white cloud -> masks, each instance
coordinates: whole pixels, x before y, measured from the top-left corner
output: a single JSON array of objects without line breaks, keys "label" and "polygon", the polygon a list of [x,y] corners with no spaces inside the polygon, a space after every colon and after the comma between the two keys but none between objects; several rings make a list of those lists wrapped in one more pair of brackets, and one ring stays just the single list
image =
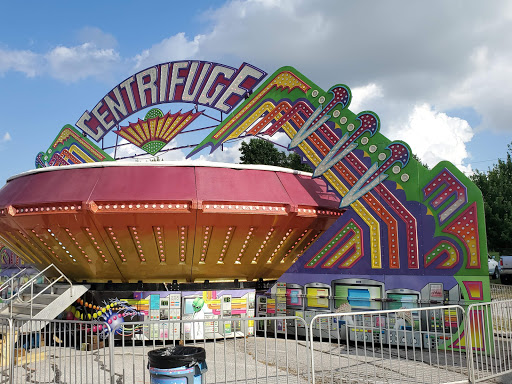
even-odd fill
[{"label": "white cloud", "polygon": [[162,149],[165,150],[174,149],[163,153],[157,156],[160,160],[169,161],[182,161],[186,160],[186,153],[181,149],[176,149],[174,148],[178,147],[178,143],[177,139],[173,139]]},{"label": "white cloud", "polygon": [[[346,83],[352,88],[353,98],[349,108],[356,113],[366,109],[376,111],[381,120],[381,132],[393,139],[399,138],[409,143],[413,151],[431,166],[445,158],[470,173],[471,167],[465,163],[469,157],[466,146],[473,136],[473,129],[466,121],[451,117],[441,112],[455,108],[471,108],[482,115],[483,125],[486,129],[511,130],[512,110],[505,105],[512,97],[512,88],[505,85],[512,82],[512,56],[509,52],[509,38],[512,34],[512,7],[503,1],[489,4],[473,1],[458,3],[433,2],[428,3],[408,2],[372,3],[370,8],[366,2],[342,2],[335,0],[325,0],[320,4],[305,0],[242,0],[228,2],[204,15],[213,23],[210,31],[193,37],[177,34],[153,46],[136,57],[138,67],[179,58],[206,58],[223,62],[237,58],[250,62],[271,72],[282,65],[292,65],[325,89],[339,83]],[[229,152],[217,150],[212,156],[229,157]]]},{"label": "white cloud", "polygon": [[371,83],[364,86],[358,87],[351,89],[352,99],[348,108],[356,114],[364,110],[369,109],[375,99],[383,98],[383,92],[382,88],[378,85],[374,83]]},{"label": "white cloud", "polygon": [[[185,161],[187,153],[186,153],[181,149],[174,149],[174,148],[178,147],[178,141],[175,139],[171,140],[162,150],[166,150],[173,149],[173,150],[161,153],[156,156],[151,155],[129,142],[124,138],[120,140],[116,153],[116,158],[128,161],[155,161],[155,157],[160,161]],[[114,157],[114,151],[110,151],[109,155]],[[134,158],[135,154],[138,156]]]},{"label": "white cloud", "polygon": [[212,153],[208,154],[203,154],[199,156],[198,160],[229,163],[240,163],[240,156],[241,154],[239,150],[241,146],[242,142],[249,142],[250,138],[245,138],[242,140],[238,140],[233,143],[224,144],[223,148],[219,148]]},{"label": "white cloud", "polygon": [[112,49],[100,49],[92,43],[85,43],[81,45],[72,47],[59,46],[53,49],[45,55],[48,73],[53,77],[68,82],[73,82],[90,77],[98,77],[103,78],[108,77],[121,61],[119,53]]},{"label": "white cloud", "polygon": [[483,116],[481,129],[504,130],[511,131],[512,110],[506,104],[512,97],[512,88],[506,86],[512,82],[512,55],[509,48],[512,34],[512,6],[505,2],[484,3],[475,1],[461,3],[436,1],[427,3],[393,1],[385,3],[343,2],[335,0],[324,0],[320,4],[305,0],[249,1],[230,1],[207,15],[213,24],[212,29],[200,37],[197,55],[219,59],[238,57],[270,71],[284,65],[292,65],[325,89],[339,83],[345,83],[352,88],[353,98],[349,108],[356,113],[366,109],[376,111],[381,120],[381,131],[390,138],[400,138],[409,143],[414,151],[430,165],[446,158],[469,173],[467,145],[473,136],[473,128],[464,120],[449,117],[443,111],[458,108],[471,108]]},{"label": "white cloud", "polygon": [[40,74],[40,57],[36,53],[25,50],[18,50],[0,49],[0,75],[4,75],[7,71],[17,71],[23,73],[28,77],[33,77]]},{"label": "white cloud", "polygon": [[[346,83],[353,89],[354,98],[350,109],[356,113],[363,109],[371,109],[378,113],[385,128],[387,122],[399,118],[404,119],[412,113],[415,105],[425,103],[436,106],[436,110],[443,111],[455,108],[471,108],[482,115],[482,129],[512,131],[512,109],[506,104],[512,97],[512,88],[507,86],[512,80],[512,55],[509,47],[512,34],[512,3],[500,1],[488,3],[478,1],[454,2],[410,2],[396,1],[372,3],[325,0],[320,3],[306,0],[290,0],[274,1],[248,0],[227,2],[206,16],[214,23],[211,31],[202,35],[199,41],[198,56],[220,59],[237,57],[271,71],[283,65],[292,65],[325,89],[337,83]],[[357,91],[363,91],[360,99]]]},{"label": "white cloud", "polygon": [[[509,41],[512,34],[512,3],[504,1],[484,2],[480,1],[450,2],[435,0],[428,2],[347,2],[336,0],[313,2],[309,0],[233,0],[209,10],[204,16],[211,27],[192,37],[175,30],[170,36],[131,57],[122,57],[113,36],[93,26],[79,30],[80,45],[56,47],[43,54],[0,48],[0,75],[10,71],[19,71],[30,77],[45,74],[67,82],[90,78],[106,78],[116,69],[116,76],[162,62],[189,58],[212,60],[236,66],[242,61],[247,61],[271,73],[280,66],[291,65],[325,89],[339,83],[345,83],[352,88],[353,98],[350,108],[355,113],[365,110],[374,110],[381,118],[381,131],[387,135],[403,132],[413,150],[424,157],[430,152],[428,163],[443,156],[460,165],[467,156],[465,130],[461,121],[451,120],[443,111],[460,108],[473,109],[483,117],[481,126],[472,128],[512,131],[512,109],[507,105],[512,96],[512,58]],[[418,139],[424,137],[424,131],[413,129],[405,135],[404,127],[419,126],[420,117],[445,128],[441,136],[451,141],[439,142],[439,148],[454,148],[449,151],[423,150],[431,142]]]},{"label": "white cloud", "polygon": [[39,53],[28,50],[14,50],[7,48],[0,48],[0,76],[9,71],[15,71],[23,73],[28,77],[47,75],[65,82],[74,82],[88,78],[109,79],[113,73],[126,72],[128,68],[128,60],[122,59],[115,47],[117,43],[113,36],[93,27],[86,27],[78,32],[79,39],[84,43],[73,46],[66,46],[60,45],[50,49],[45,53]]},{"label": "white cloud", "polygon": [[12,140],[11,136],[9,132],[6,132],[3,136],[1,141],[3,142],[7,142]]},{"label": "white cloud", "polygon": [[116,158],[120,159],[121,158],[131,158],[135,155],[145,154],[147,153],[126,140],[127,139],[121,138],[118,143],[117,149],[116,151],[112,150],[109,154],[111,157],[114,157],[114,153]]},{"label": "white cloud", "polygon": [[512,83],[512,54],[509,52],[493,52],[488,46],[476,47],[470,59],[474,69],[472,73],[460,81],[460,83],[449,92],[446,102],[451,106],[472,106],[477,112],[483,116],[483,123],[484,127],[503,132],[511,132],[511,127],[510,120],[512,116],[510,105],[510,101],[512,98],[512,88],[508,85]]},{"label": "white cloud", "polygon": [[181,59],[198,58],[198,49],[201,36],[199,35],[188,41],[184,33],[179,33],[163,40],[133,57],[122,58],[120,54],[116,49],[117,42],[114,36],[94,27],[85,27],[78,32],[79,39],[83,43],[73,46],[58,45],[42,55],[31,51],[20,51],[5,49],[0,49],[0,75],[10,71],[18,71],[24,73],[29,77],[45,74],[65,82],[76,82],[88,78],[95,78],[103,80],[109,79],[114,75],[124,74],[129,72],[132,65],[136,70],[145,68],[158,63]]},{"label": "white cloud", "polygon": [[472,138],[474,134],[473,130],[467,121],[457,118],[451,117],[443,113],[435,111],[430,105],[425,104],[416,106],[408,118],[406,123],[391,127],[390,131],[394,139],[399,139],[408,143],[411,147],[413,151],[420,159],[431,167],[435,166],[440,160],[447,160],[451,162],[465,173],[472,173],[471,165],[464,164],[469,155],[466,149],[466,145]]},{"label": "white cloud", "polygon": [[135,69],[143,69],[156,64],[177,60],[185,60],[191,58],[198,59],[199,44],[201,37],[200,35],[194,37],[193,40],[188,40],[183,32],[177,34],[165,39],[139,54],[135,58]]},{"label": "white cloud", "polygon": [[290,143],[290,139],[286,133],[279,131],[274,134],[274,135],[270,137],[264,136],[263,137],[277,144],[277,148],[281,151],[287,151],[287,149]]}]

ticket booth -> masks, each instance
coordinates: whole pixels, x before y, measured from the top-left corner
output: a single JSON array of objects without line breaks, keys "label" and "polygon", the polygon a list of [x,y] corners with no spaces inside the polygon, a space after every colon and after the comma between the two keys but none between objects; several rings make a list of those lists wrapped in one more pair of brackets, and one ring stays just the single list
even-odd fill
[{"label": "ticket booth", "polygon": [[[388,343],[393,345],[421,347],[421,327],[419,311],[410,311],[388,315]],[[401,288],[386,291],[386,297],[387,309],[393,310],[404,309],[412,309],[419,308],[421,304],[421,292],[413,290]]]},{"label": "ticket booth", "polygon": [[[295,316],[304,319],[304,305],[305,301],[304,294],[304,286],[297,284],[286,283],[286,316]],[[298,328],[304,328],[304,323],[291,320],[289,320],[287,325],[289,333],[295,333],[295,325]]]},{"label": "ticket booth", "polygon": [[[346,312],[350,311],[354,312],[361,311],[374,311],[383,309],[382,302],[385,297],[384,288],[384,283],[375,280],[347,278],[348,279],[338,279],[331,282],[333,294],[333,310]],[[384,340],[386,332],[386,328],[382,326],[386,320],[384,316],[375,316],[368,314],[369,315],[346,316],[339,318],[339,324],[333,324],[333,328],[335,327],[339,328],[339,334],[342,339],[350,338],[355,341],[373,341],[378,343]],[[337,318],[332,321],[337,321]]]},{"label": "ticket booth", "polygon": [[[304,310],[304,317],[308,325],[311,324],[312,319],[318,314],[327,313],[331,313],[331,285],[320,283],[309,283],[304,286],[305,295]],[[322,329],[322,335],[326,336],[331,329],[329,319],[325,318],[322,318],[313,324],[313,331]]]},{"label": "ticket booth", "polygon": [[[204,303],[202,296],[202,293],[188,292],[182,292],[182,320],[200,320],[205,319],[204,311],[200,311],[201,303]],[[205,322],[197,321],[192,322],[184,322],[182,328],[182,336],[184,340],[199,340],[205,338]]]},{"label": "ticket booth", "polygon": [[384,283],[369,279],[358,279],[348,278],[344,279],[333,280],[332,283],[333,294],[334,298],[333,305],[335,310],[344,304],[349,304],[352,310],[382,310],[382,300],[385,296],[384,291]]},{"label": "ticket booth", "polygon": [[[264,295],[257,295],[256,298],[256,317],[262,318],[266,318],[267,316],[267,303],[268,297]],[[256,326],[256,330],[262,332],[266,330],[266,321],[261,319],[262,320],[258,320]]]},{"label": "ticket booth", "polygon": [[[149,297],[149,321],[160,321],[160,311],[161,301],[160,294],[151,294]],[[147,329],[145,333],[146,337],[151,340],[157,340],[161,339],[160,334],[161,329],[160,323],[151,323]]]},{"label": "ticket booth", "polygon": [[[221,318],[232,318],[232,299],[231,295],[224,295],[220,298],[221,308]],[[224,321],[219,324],[219,331],[222,336],[230,337],[235,330],[233,328],[233,321]]]},{"label": "ticket booth", "polygon": [[168,301],[168,314],[169,324],[168,339],[179,340],[180,336],[181,324],[177,321],[181,320],[181,293],[172,293],[167,296],[166,300]]},{"label": "ticket booth", "polygon": [[[443,283],[428,283],[421,291],[422,302],[425,306],[429,307],[442,306],[445,298],[445,293],[443,287]],[[444,326],[443,314],[441,310],[428,310],[426,311],[422,311],[422,324],[425,324],[424,328],[431,332],[443,332]]]}]

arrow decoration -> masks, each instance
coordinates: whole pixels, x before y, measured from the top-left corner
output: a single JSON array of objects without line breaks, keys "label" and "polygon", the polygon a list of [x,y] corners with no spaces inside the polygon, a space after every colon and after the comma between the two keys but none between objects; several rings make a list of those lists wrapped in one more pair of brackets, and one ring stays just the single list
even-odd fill
[{"label": "arrow decoration", "polygon": [[[387,170],[397,163],[400,163],[402,168],[406,166],[409,160],[409,152],[406,146],[400,143],[391,143],[386,149],[392,153],[384,159],[384,163],[379,167],[377,162],[372,165],[365,174],[364,173],[361,177],[343,198],[340,204],[340,208],[347,207],[364,195],[370,191],[376,186],[386,180],[389,175],[384,173]],[[382,152],[379,157],[384,154]]]}]

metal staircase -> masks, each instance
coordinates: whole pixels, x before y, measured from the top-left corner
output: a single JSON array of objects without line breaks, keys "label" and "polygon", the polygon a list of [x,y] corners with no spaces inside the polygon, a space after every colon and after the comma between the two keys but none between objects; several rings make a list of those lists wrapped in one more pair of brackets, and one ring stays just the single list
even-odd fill
[{"label": "metal staircase", "polygon": [[[0,287],[0,296],[4,298],[0,306],[0,315],[6,316],[11,318],[17,317],[35,320],[41,319],[48,320],[54,319],[64,310],[89,289],[89,286],[83,285],[73,284],[55,265],[51,264],[17,289],[16,283],[23,272],[23,270],[14,275]],[[45,275],[52,272],[58,275],[51,279]]]}]

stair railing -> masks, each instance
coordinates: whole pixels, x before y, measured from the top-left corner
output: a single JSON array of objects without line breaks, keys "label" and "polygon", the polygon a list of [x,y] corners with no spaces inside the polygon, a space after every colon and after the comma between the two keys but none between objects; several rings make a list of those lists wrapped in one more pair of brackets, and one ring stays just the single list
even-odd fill
[{"label": "stair railing", "polygon": [[[62,271],[53,264],[50,265],[31,278],[29,281],[24,284],[13,297],[17,296],[20,303],[30,303],[30,317],[33,318],[33,302],[39,295],[46,293],[49,289],[53,294],[53,286],[58,282],[62,280],[66,280],[70,286],[70,296],[72,296],[73,285],[71,281],[68,277],[64,275]],[[34,286],[41,277],[50,283],[41,290],[41,291],[34,295]],[[45,272],[52,268],[55,269],[59,275],[51,281],[45,274]],[[30,300],[23,300],[23,292],[30,286]],[[11,311],[12,314],[12,308]]]},{"label": "stair railing", "polygon": [[[15,290],[16,288],[15,283],[16,279],[20,280],[19,279],[24,271],[27,269],[23,268],[11,277],[0,286],[0,296],[2,299],[2,303],[0,304],[0,308],[3,308],[8,302],[11,306],[10,308],[12,314],[12,303],[13,299],[16,294]],[[5,295],[3,294],[5,290]]]}]

